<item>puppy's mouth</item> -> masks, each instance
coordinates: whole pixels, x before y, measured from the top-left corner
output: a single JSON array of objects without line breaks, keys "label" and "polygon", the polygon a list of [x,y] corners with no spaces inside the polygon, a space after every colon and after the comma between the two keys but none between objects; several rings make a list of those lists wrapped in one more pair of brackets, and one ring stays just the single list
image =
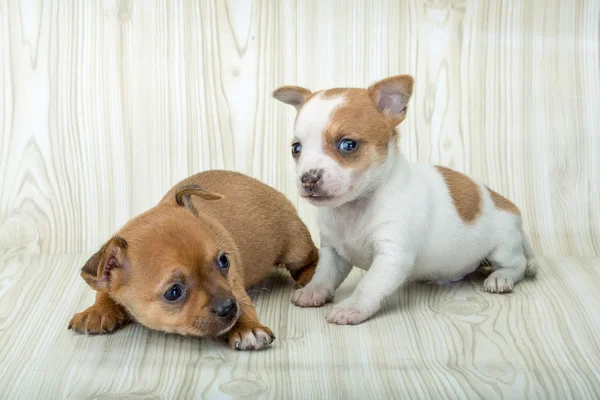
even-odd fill
[{"label": "puppy's mouth", "polygon": [[323,194],[313,193],[311,194],[304,194],[300,196],[303,197],[303,198],[316,201],[323,201],[330,200],[334,198],[335,197]]},{"label": "puppy's mouth", "polygon": [[319,207],[323,207],[330,206],[335,203],[336,198],[338,197],[321,193],[305,193],[300,196],[305,199],[310,203],[315,206]]},{"label": "puppy's mouth", "polygon": [[227,326],[214,335],[217,337],[220,336],[224,334],[233,328],[236,323],[241,315],[241,309],[240,305],[236,301],[236,314],[232,319]]}]

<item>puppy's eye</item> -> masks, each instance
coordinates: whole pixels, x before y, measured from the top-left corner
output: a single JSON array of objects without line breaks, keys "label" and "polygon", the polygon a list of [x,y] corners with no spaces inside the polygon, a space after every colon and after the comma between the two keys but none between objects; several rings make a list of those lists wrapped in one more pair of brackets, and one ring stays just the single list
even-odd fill
[{"label": "puppy's eye", "polygon": [[184,290],[179,284],[175,284],[169,288],[163,295],[166,300],[172,302],[179,300],[183,295],[184,294]]},{"label": "puppy's eye", "polygon": [[298,142],[296,142],[292,144],[291,151],[293,156],[298,156],[301,151],[302,147],[300,143]]},{"label": "puppy's eye", "polygon": [[358,144],[355,140],[349,139],[344,139],[340,141],[338,146],[339,150],[343,153],[350,153],[354,151],[358,148]]},{"label": "puppy's eye", "polygon": [[219,256],[217,261],[218,265],[221,270],[225,270],[229,267],[230,263],[228,258],[226,254],[223,254]]}]

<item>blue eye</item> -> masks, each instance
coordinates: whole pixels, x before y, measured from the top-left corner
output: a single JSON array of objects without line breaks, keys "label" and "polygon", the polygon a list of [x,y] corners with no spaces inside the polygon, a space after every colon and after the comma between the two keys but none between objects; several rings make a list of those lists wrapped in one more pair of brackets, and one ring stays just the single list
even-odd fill
[{"label": "blue eye", "polygon": [[292,155],[296,156],[297,155],[301,152],[302,147],[300,143],[298,142],[296,142],[292,144],[292,150],[291,148],[292,154]]},{"label": "blue eye", "polygon": [[228,268],[230,264],[229,260],[226,254],[221,254],[223,255],[220,255],[217,261],[218,265],[221,270],[224,270]]},{"label": "blue eye", "polygon": [[344,139],[342,140],[341,140],[338,146],[339,150],[344,153],[350,153],[356,150],[358,146],[358,144],[355,140],[349,139]]}]

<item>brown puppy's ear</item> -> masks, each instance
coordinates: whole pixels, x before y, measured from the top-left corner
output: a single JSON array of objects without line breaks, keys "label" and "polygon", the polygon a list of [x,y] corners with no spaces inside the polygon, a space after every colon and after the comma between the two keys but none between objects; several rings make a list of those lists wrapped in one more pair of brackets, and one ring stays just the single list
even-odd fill
[{"label": "brown puppy's ear", "polygon": [[368,88],[368,92],[370,96],[375,103],[378,109],[391,120],[393,126],[396,126],[405,119],[407,111],[407,105],[412,94],[414,80],[412,76],[408,75],[398,75],[387,78],[375,83]]},{"label": "brown puppy's ear", "polygon": [[100,250],[90,257],[81,270],[81,274],[86,280],[85,276],[96,277],[100,262],[106,245],[104,245]]},{"label": "brown puppy's ear", "polygon": [[306,101],[311,94],[310,90],[301,87],[295,86],[282,86],[274,91],[272,95],[276,99],[284,103],[294,106],[298,111]]},{"label": "brown puppy's ear", "polygon": [[101,292],[108,292],[112,289],[115,289],[125,281],[126,270],[129,266],[128,261],[126,257],[127,243],[123,237],[116,236],[111,239],[96,253],[89,259],[81,270],[81,277],[95,290]]},{"label": "brown puppy's ear", "polygon": [[207,191],[203,189],[198,185],[191,184],[189,185],[185,185],[177,189],[175,196],[176,201],[179,206],[185,206],[185,199],[192,195],[199,197],[205,200],[218,200],[223,198],[224,196],[220,194],[212,192]]},{"label": "brown puppy's ear", "polygon": [[194,214],[198,214],[197,213],[191,201],[190,196],[194,195],[201,198],[205,200],[218,200],[223,198],[224,196],[220,194],[212,192],[206,191],[198,185],[191,184],[189,185],[185,185],[179,188],[178,189],[175,195],[175,198],[177,205],[186,207],[191,210]]}]

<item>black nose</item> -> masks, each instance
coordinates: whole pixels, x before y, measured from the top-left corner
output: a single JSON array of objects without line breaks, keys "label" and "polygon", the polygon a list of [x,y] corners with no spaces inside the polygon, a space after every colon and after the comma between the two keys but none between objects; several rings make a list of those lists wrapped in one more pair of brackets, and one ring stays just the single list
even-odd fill
[{"label": "black nose", "polygon": [[219,317],[223,319],[231,319],[235,314],[237,309],[237,305],[235,301],[231,299],[227,299],[227,300],[220,302],[213,308],[213,312]]},{"label": "black nose", "polygon": [[302,175],[301,180],[302,185],[305,190],[309,190],[315,187],[317,183],[320,179],[322,175],[322,171],[320,170],[316,170],[312,169]]}]

